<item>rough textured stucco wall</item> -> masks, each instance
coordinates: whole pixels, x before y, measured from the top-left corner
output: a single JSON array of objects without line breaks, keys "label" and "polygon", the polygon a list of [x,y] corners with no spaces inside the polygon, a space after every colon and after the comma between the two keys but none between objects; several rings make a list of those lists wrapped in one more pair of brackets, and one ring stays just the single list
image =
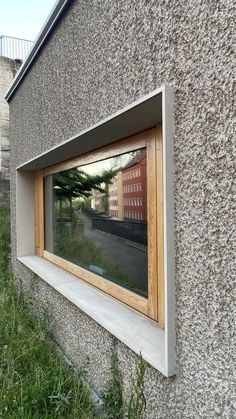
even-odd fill
[{"label": "rough textured stucco wall", "polygon": [[[235,202],[233,192],[236,118],[235,99],[235,32],[236,4],[231,1],[144,1],[122,0],[118,2],[107,0],[79,1],[73,1],[67,14],[57,27],[11,101],[11,136],[12,146],[11,165],[12,185],[13,243],[15,243],[15,167],[20,164],[75,134],[165,83],[175,86],[175,129],[174,148],[176,256],[176,288],[177,376],[168,380],[149,366],[146,374],[147,418],[234,418],[236,413],[235,386],[235,297],[233,239],[233,214]],[[89,357],[88,367],[97,389],[104,384],[108,363],[108,350],[111,345],[111,337],[107,332],[42,282],[37,289],[38,298],[46,298],[50,303],[55,336],[68,355],[77,363]],[[124,373],[126,389],[129,388],[130,376],[135,367],[135,354],[120,343],[119,348],[120,366]],[[26,287],[29,273],[14,260],[15,271]]]}]

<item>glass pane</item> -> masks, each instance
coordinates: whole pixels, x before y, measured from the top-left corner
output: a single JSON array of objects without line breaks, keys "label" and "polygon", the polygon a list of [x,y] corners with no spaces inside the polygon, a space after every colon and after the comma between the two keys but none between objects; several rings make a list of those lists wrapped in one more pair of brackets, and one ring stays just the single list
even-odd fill
[{"label": "glass pane", "polygon": [[45,246],[46,250],[128,289],[146,298],[148,293],[147,268],[147,214],[146,169],[146,149],[144,148],[111,158],[75,168],[48,176],[44,180],[45,202]]}]

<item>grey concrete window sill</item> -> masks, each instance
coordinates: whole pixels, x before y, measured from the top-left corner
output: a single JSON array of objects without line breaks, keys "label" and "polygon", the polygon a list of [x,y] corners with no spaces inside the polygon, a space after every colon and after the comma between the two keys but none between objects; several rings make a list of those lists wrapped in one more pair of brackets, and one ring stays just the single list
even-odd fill
[{"label": "grey concrete window sill", "polygon": [[99,290],[83,281],[74,275],[67,272],[48,261],[37,256],[25,256],[23,257],[18,257],[18,260],[79,308],[135,352],[142,355],[144,359],[154,367],[164,374],[166,374],[165,365],[165,332],[156,324],[144,316],[125,306]]}]

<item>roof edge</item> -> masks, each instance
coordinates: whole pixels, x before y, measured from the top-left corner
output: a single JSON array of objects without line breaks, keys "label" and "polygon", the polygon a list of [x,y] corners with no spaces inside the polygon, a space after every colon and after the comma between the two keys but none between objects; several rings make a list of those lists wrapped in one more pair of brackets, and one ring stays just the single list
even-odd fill
[{"label": "roof edge", "polygon": [[5,96],[5,100],[8,101],[11,97],[25,75],[32,63],[39,51],[41,49],[50,33],[58,19],[67,5],[71,0],[57,0],[44,24],[26,58],[16,75]]}]

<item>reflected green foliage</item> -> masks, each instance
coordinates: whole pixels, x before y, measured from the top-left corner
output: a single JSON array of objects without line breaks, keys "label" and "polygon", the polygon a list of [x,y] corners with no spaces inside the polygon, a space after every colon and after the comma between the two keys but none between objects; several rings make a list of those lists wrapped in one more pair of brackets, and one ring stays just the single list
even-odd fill
[{"label": "reflected green foliage", "polygon": [[135,168],[146,155],[146,149],[141,149],[89,163],[85,165],[49,175],[45,179],[45,249],[69,261],[93,272],[144,297],[148,296],[147,261],[147,224],[145,219],[146,209],[146,177],[141,175],[141,169]]},{"label": "reflected green foliage", "polygon": [[55,254],[87,269],[92,265],[97,266],[104,271],[104,277],[111,280],[119,285],[122,285],[133,291],[146,296],[146,289],[145,284],[137,284],[135,278],[128,277],[126,273],[121,270],[119,266],[114,264],[110,258],[105,252],[102,247],[98,244],[86,239],[85,237],[71,234],[71,230],[62,225],[57,227],[54,236],[54,254]]},{"label": "reflected green foliage", "polygon": [[[92,190],[98,191],[104,194],[105,206],[108,210],[108,186],[116,173],[114,170],[104,170],[101,174],[91,175],[82,170],[78,168],[72,168],[72,169],[54,174],[53,177],[54,190],[56,209],[58,208],[58,202],[59,204],[59,216],[67,215],[67,214],[63,214],[63,200],[64,203],[68,202],[69,206],[68,209],[68,215],[72,219],[75,219],[75,214],[73,206],[75,206],[73,201],[77,198],[81,198],[85,199],[90,197]],[[67,205],[64,205],[64,213],[67,207]]]},{"label": "reflected green foliage", "polygon": [[114,176],[115,176],[116,172],[112,170],[105,170],[100,174],[94,175],[90,175],[82,170],[78,168],[74,168],[63,172],[56,173],[53,177],[56,194],[61,194],[66,197],[70,197],[74,198],[79,197],[90,197],[92,189],[97,190],[100,192],[105,193],[106,189],[101,186],[103,184],[108,185],[111,181]]},{"label": "reflected green foliage", "polygon": [[80,209],[77,209],[76,201],[74,198],[71,206],[70,203],[67,198],[61,197],[61,199],[56,201],[54,204],[54,214],[57,219],[69,219],[73,222],[79,222],[80,218],[78,214],[79,210]]}]

